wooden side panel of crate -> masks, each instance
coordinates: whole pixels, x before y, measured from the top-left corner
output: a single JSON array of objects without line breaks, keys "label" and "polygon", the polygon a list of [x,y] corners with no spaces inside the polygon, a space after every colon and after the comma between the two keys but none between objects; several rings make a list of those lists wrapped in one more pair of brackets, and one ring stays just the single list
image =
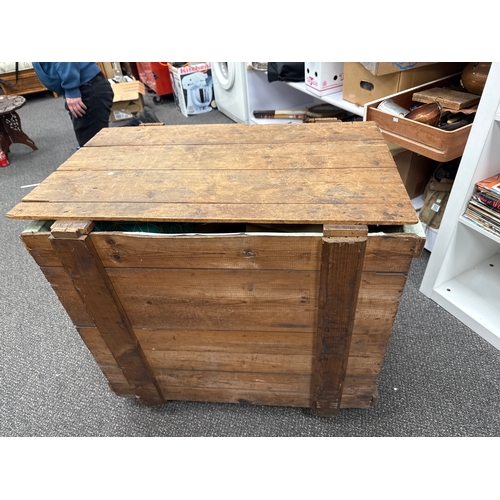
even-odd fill
[{"label": "wooden side panel of crate", "polygon": [[38,232],[36,233],[22,233],[21,239],[27,250],[40,267],[42,272],[52,287],[71,320],[76,327],[87,347],[91,352],[96,362],[107,379],[112,390],[119,396],[133,396],[132,390],[113,356],[96,327],[94,321],[87,311],[86,307],[76,290],[68,274],[57,257],[49,241],[50,232]]},{"label": "wooden side panel of crate", "polygon": [[117,364],[115,359],[105,342],[102,336],[97,328],[77,328],[79,334],[106,378],[111,389],[119,396],[127,396],[134,397],[135,393],[126,379],[121,369]]},{"label": "wooden side panel of crate", "polygon": [[[174,238],[162,236],[148,237],[115,233],[91,233],[95,246],[134,326],[134,331],[167,399],[181,399],[309,406],[312,359],[311,343],[316,325],[320,237],[271,236],[197,237]],[[403,234],[369,236],[368,241],[341,407],[369,407],[376,391],[378,377],[411,260],[419,247],[419,239]],[[269,283],[273,283],[274,293],[269,293]]]}]

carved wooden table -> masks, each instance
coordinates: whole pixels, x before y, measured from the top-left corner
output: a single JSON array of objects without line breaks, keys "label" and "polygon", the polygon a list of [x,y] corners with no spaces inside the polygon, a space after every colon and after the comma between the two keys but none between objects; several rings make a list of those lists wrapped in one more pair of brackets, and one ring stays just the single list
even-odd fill
[{"label": "carved wooden table", "polygon": [[20,118],[16,111],[18,109],[25,105],[26,99],[21,96],[16,96],[0,95],[0,149],[4,152],[7,157],[10,150],[10,145],[14,143],[21,143],[30,146],[33,150],[37,150],[35,143],[22,131]]},{"label": "carved wooden table", "polygon": [[160,405],[171,399],[310,407],[315,416],[335,415],[341,407],[367,408],[375,402],[378,376],[412,259],[421,253],[425,238],[386,143],[374,122],[285,125],[200,125],[110,128],[102,130],[11,210],[8,217],[34,221],[22,235],[23,242],[51,284],[114,391],[121,396],[135,396],[145,404]]}]

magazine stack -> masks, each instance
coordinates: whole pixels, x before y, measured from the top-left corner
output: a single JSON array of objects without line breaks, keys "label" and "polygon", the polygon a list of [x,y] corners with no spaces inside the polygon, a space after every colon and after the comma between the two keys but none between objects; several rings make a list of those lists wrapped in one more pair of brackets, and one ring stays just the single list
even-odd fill
[{"label": "magazine stack", "polygon": [[465,213],[464,217],[472,221],[486,230],[500,237],[500,173],[476,183],[474,191]]}]

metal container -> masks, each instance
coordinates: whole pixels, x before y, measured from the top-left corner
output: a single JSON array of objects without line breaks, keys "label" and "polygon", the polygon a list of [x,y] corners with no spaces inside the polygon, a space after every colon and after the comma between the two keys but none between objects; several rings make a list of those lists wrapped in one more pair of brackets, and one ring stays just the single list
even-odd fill
[{"label": "metal container", "polygon": [[381,102],[376,108],[380,110],[392,114],[392,115],[405,117],[410,111],[402,107],[397,104],[391,99],[386,99]]}]

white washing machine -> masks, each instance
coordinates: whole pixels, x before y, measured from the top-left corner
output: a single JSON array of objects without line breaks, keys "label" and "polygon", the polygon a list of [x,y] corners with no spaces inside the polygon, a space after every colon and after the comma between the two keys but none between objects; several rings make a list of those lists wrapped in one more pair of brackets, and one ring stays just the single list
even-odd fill
[{"label": "white washing machine", "polygon": [[242,62],[212,62],[212,75],[215,99],[218,110],[236,122],[241,123],[250,123],[248,100],[246,63]]}]

